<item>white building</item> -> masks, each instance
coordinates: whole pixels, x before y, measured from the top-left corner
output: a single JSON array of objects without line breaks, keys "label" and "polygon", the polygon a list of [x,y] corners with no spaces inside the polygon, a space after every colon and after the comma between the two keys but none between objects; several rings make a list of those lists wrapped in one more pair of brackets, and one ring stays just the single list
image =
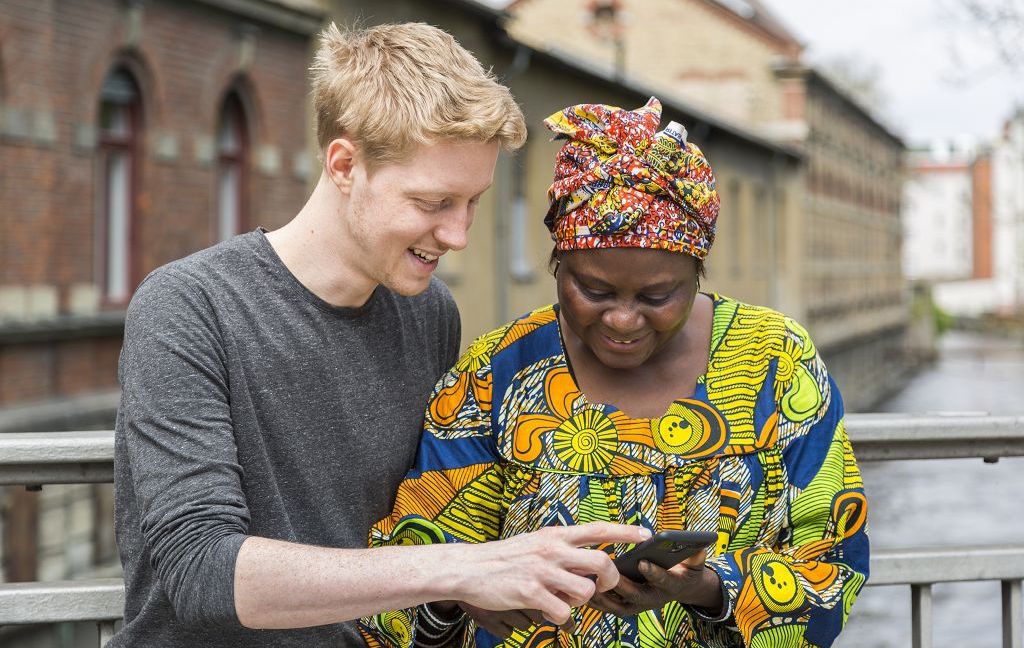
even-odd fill
[{"label": "white building", "polygon": [[995,239],[994,260],[995,280],[997,287],[995,310],[999,312],[1021,314],[1024,310],[1024,109],[1020,109],[1007,123],[1003,133],[993,149],[993,203]]},{"label": "white building", "polygon": [[971,279],[973,270],[972,231],[972,173],[973,151],[966,147],[954,148],[945,143],[938,143],[928,152],[917,151],[910,154],[908,175],[903,194],[903,243],[902,248],[904,273],[909,279],[936,282]]},{"label": "white building", "polygon": [[969,280],[937,283],[934,288],[934,297],[939,306],[951,314],[973,316],[989,313],[1024,316],[1024,108],[1007,121],[1002,133],[993,143],[990,154],[991,166],[991,253],[989,277]]}]

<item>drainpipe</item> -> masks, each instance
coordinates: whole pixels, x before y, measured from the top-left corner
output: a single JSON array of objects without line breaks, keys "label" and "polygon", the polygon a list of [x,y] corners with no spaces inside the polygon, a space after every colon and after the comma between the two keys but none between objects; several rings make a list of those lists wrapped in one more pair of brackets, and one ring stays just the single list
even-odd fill
[{"label": "drainpipe", "polygon": [[[496,202],[494,236],[494,271],[495,275],[494,286],[496,325],[500,325],[510,320],[509,303],[509,283],[511,279],[511,257],[509,247],[509,222],[512,217],[513,163],[512,154],[502,152],[499,156],[496,172]],[[513,79],[527,70],[530,64],[531,50],[522,44],[517,44],[512,61],[501,76],[501,80],[507,87]]]}]

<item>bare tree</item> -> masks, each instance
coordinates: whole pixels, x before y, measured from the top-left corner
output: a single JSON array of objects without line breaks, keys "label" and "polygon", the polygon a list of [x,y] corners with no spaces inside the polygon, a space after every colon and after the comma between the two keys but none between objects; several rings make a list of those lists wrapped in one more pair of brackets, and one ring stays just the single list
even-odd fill
[{"label": "bare tree", "polygon": [[968,81],[973,75],[989,73],[1001,68],[1015,74],[1024,74],[1024,0],[948,0],[941,5],[943,16],[953,33],[951,53],[956,71],[952,76],[959,81]]}]

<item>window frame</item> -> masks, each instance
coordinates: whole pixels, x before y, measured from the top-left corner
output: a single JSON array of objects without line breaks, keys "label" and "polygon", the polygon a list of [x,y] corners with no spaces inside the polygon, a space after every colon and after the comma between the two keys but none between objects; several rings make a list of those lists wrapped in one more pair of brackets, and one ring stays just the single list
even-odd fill
[{"label": "window frame", "polygon": [[[248,230],[250,223],[248,194],[250,165],[250,132],[246,105],[238,89],[232,89],[227,92],[222,100],[218,111],[215,136],[214,209],[213,238],[216,243]],[[222,180],[227,169],[234,169],[237,174],[234,190],[234,221],[232,231],[226,235],[222,186]],[[225,150],[223,132],[230,115],[236,144],[233,150]]]},{"label": "window frame", "polygon": [[[105,77],[100,95],[96,122],[97,134],[96,170],[98,198],[98,260],[97,265],[101,308],[122,308],[126,306],[139,280],[138,272],[137,235],[138,202],[143,133],[143,99],[141,86],[135,74],[125,64],[114,64]],[[112,258],[111,240],[112,236],[110,163],[114,156],[124,156],[127,160],[125,175],[125,200],[123,260],[124,274],[123,294],[118,294],[111,290]],[[135,96],[129,101],[118,102],[105,95],[107,83],[117,75],[123,75],[130,83]],[[125,133],[114,132],[103,125],[108,105],[115,110],[125,110]]]}]

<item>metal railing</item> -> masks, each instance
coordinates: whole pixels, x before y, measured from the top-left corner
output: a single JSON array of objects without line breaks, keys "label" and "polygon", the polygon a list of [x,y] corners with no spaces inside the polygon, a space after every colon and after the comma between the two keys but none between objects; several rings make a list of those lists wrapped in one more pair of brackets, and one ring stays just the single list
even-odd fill
[{"label": "metal railing", "polygon": [[[967,581],[1000,581],[1002,590],[1002,648],[1024,648],[1022,585],[1024,578],[1024,546],[1001,546],[873,550],[869,585],[909,585],[911,590],[913,648],[932,647],[932,585],[939,583]],[[1024,417],[865,414],[847,416],[847,428],[859,461],[979,458],[991,463],[1003,457],[1024,456]],[[15,485],[35,488],[47,484],[112,482],[113,478],[113,432],[16,433],[0,434],[0,485]],[[113,633],[114,623],[123,613],[124,595],[122,579],[95,579],[73,581],[0,584],[0,625],[92,621],[98,624],[99,646],[103,646]]]}]

